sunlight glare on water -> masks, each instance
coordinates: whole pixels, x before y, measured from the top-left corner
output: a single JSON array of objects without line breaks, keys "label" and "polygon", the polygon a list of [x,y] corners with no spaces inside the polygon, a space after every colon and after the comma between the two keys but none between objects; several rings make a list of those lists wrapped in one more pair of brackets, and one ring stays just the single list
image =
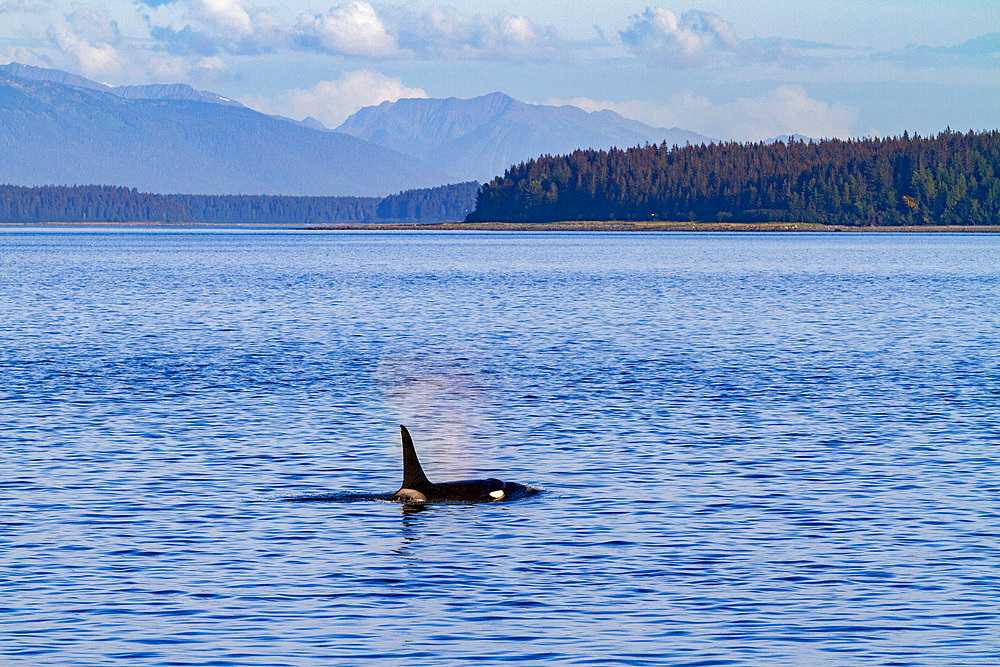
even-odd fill
[{"label": "sunlight glare on water", "polygon": [[[7,230],[0,230],[0,502],[2,506],[0,651],[4,664],[81,665],[542,664],[1000,664],[1000,406],[1000,238],[986,235],[762,234],[433,234],[135,230]],[[546,492],[518,502],[409,508],[378,500],[400,486],[399,423],[409,426],[428,476],[434,481],[493,476],[543,487]],[[285,501],[327,495],[327,502]]]}]

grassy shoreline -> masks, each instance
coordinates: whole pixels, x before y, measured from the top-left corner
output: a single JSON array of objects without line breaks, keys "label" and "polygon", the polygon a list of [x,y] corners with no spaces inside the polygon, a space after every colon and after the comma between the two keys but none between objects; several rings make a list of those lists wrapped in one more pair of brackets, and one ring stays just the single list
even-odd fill
[{"label": "grassy shoreline", "polygon": [[512,223],[494,222],[472,223],[461,222],[447,223],[384,223],[329,225],[301,227],[297,229],[338,231],[351,230],[419,231],[502,231],[583,232],[602,231],[625,232],[866,232],[887,233],[910,232],[935,233],[1000,233],[1000,225],[958,225],[950,226],[934,225],[863,227],[812,223],[736,223],[583,221],[582,221],[545,223]]},{"label": "grassy shoreline", "polygon": [[574,221],[543,223],[515,223],[493,222],[474,223],[458,222],[426,223],[352,223],[313,225],[304,225],[299,223],[218,223],[176,222],[103,222],[81,221],[74,222],[14,223],[0,221],[0,229],[34,227],[98,228],[103,227],[126,228],[146,227],[169,228],[206,228],[286,229],[314,231],[441,231],[550,232],[837,232],[872,233],[1000,233],[1000,225],[948,225],[880,226],[868,227],[811,223],[734,223],[587,221]]}]

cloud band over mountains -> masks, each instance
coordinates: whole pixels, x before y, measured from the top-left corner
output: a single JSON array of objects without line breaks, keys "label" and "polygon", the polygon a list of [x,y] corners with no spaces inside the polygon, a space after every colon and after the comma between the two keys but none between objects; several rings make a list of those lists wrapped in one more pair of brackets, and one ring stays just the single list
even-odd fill
[{"label": "cloud band over mountains", "polygon": [[[756,8],[713,1],[687,8],[619,4],[604,0],[577,6],[516,4],[517,10],[496,0],[475,0],[455,6],[444,0],[173,0],[105,0],[101,3],[62,3],[54,0],[0,0],[0,24],[7,27],[6,39],[0,32],[0,59],[69,70],[110,83],[181,82],[218,90],[280,113],[314,115],[333,123],[359,103],[375,103],[402,95],[473,96],[500,89],[526,100],[569,99],[603,100],[606,107],[642,109],[648,122],[684,116],[678,109],[707,109],[691,115],[702,125],[695,130],[716,136],[746,138],[746,128],[794,122],[833,134],[870,132],[872,118],[907,115],[908,108],[888,93],[890,83],[903,93],[908,84],[983,86],[1000,65],[1000,24],[974,23],[985,34],[941,32],[935,44],[903,41],[908,27],[884,22],[885,45],[869,46],[843,29],[826,33],[821,21],[853,13],[883,20],[891,15],[919,25],[919,13],[880,0],[839,10],[779,0]],[[881,104],[882,114],[860,114],[865,128],[853,128],[854,109]],[[935,11],[956,13],[941,0],[931,0],[920,8],[925,18]],[[758,114],[753,124],[740,117],[725,121],[726,114]],[[587,27],[588,12],[597,12],[592,27]],[[356,85],[369,76],[368,90]],[[951,113],[962,110],[956,96]],[[775,110],[769,120],[761,109]],[[805,126],[789,130],[808,134]]]},{"label": "cloud band over mountains", "polygon": [[245,55],[271,53],[282,50],[294,50],[364,58],[472,58],[529,58],[541,56],[563,44],[553,28],[536,24],[526,17],[502,11],[492,15],[464,13],[452,7],[433,7],[419,11],[399,5],[382,5],[378,8],[364,0],[353,0],[320,12],[303,12],[293,21],[283,21],[240,0],[142,0],[153,11],[166,7],[177,10],[184,25],[180,27],[162,24],[159,10],[147,14],[151,37],[174,54],[191,53],[202,55],[225,53]]},{"label": "cloud band over mountains", "polygon": [[792,68],[805,64],[835,66],[851,63],[891,62],[914,68],[976,63],[995,66],[1000,41],[995,32],[952,46],[910,45],[902,49],[861,52],[841,46],[780,37],[744,37],[725,16],[695,8],[680,13],[656,5],[620,17],[620,24],[609,31],[596,25],[593,40],[565,39],[556,27],[504,10],[475,13],[442,4],[420,6],[352,0],[318,9],[309,2],[305,11],[281,12],[257,0],[134,0],[132,23],[147,33],[124,36],[118,26],[123,19],[98,6],[72,5],[69,12],[64,5],[46,0],[0,2],[0,14],[49,15],[52,19],[45,33],[50,46],[76,59],[81,72],[106,75],[185,71],[218,72],[228,67],[223,56],[259,56],[282,53],[312,53],[348,58],[387,61],[465,61],[476,60],[517,61],[555,59],[585,61],[635,59],[653,67],[677,69],[742,67],[769,63]]}]

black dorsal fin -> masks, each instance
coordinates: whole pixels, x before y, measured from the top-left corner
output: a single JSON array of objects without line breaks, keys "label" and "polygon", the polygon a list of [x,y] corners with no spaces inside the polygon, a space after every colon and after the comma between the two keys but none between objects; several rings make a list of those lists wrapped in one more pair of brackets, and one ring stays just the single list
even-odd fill
[{"label": "black dorsal fin", "polygon": [[401,432],[403,459],[403,476],[402,487],[419,490],[431,484],[424,473],[417,457],[413,443],[409,433],[405,426],[400,425]]}]

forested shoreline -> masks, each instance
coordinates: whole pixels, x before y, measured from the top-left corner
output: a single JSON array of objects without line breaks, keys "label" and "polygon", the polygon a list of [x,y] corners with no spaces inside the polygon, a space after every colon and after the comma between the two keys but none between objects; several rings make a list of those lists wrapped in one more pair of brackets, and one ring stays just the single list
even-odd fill
[{"label": "forested shoreline", "polygon": [[93,223],[109,222],[256,224],[326,224],[382,222],[441,222],[462,220],[471,209],[479,186],[476,181],[425,189],[410,190],[385,197],[317,197],[313,196],[156,194],[140,192],[133,188],[94,185],[76,186],[30,186],[0,185],[0,222],[11,223],[72,222]]},{"label": "forested shoreline", "polygon": [[588,220],[730,222],[734,223],[797,222],[857,226],[950,225],[987,225],[1000,223],[1000,131],[958,133],[948,130],[934,137],[909,136],[844,140],[701,144],[679,147],[662,144],[622,150],[579,150],[565,156],[544,156],[513,167],[480,190],[475,211],[467,217],[467,222],[546,222]]},{"label": "forested shoreline", "polygon": [[482,188],[475,182],[406,191],[386,197],[317,197],[313,196],[153,194],[116,186],[30,186],[0,185],[0,222],[276,224],[331,225],[381,223],[471,222],[532,223],[587,221],[676,222],[751,224],[766,223],[801,223],[863,227],[1000,225],[1000,131],[958,133],[948,130],[934,137],[909,136],[842,140],[704,144],[683,146],[651,145],[623,150],[579,150],[564,156],[545,156],[514,166]]}]

